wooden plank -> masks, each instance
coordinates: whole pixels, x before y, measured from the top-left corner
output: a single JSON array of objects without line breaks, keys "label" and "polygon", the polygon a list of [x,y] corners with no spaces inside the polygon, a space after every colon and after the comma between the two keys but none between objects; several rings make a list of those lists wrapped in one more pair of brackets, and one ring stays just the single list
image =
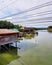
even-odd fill
[{"label": "wooden plank", "polygon": [[17,42],[17,34],[12,35],[5,36],[2,38],[0,38],[0,45],[2,45],[15,42],[16,40]]}]

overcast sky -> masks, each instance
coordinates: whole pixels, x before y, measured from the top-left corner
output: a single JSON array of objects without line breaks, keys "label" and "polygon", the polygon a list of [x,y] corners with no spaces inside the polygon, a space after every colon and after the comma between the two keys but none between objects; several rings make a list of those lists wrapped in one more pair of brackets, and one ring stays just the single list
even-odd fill
[{"label": "overcast sky", "polygon": [[[50,25],[52,25],[52,22],[40,23],[37,22],[39,22],[52,21],[52,17],[51,19],[52,15],[52,10],[51,12],[52,9],[52,1],[51,3],[52,0],[0,0],[0,19],[1,21],[3,17],[4,20],[7,20],[13,22],[14,24],[18,24],[24,26],[28,26],[32,27],[30,26],[35,27],[36,26],[41,27],[39,26],[44,27],[45,26],[46,27]],[[35,10],[29,11],[21,14],[17,14],[20,13],[22,11],[28,10],[28,9],[32,8],[33,6]],[[48,3],[46,2],[51,2],[48,4],[49,6],[44,5],[46,6],[44,7],[39,8],[39,5],[43,6],[40,4]],[[11,17],[7,17],[10,16],[11,14],[15,14],[16,12],[16,15]],[[44,12],[46,13],[44,13],[43,14],[39,12]],[[38,7],[37,9],[35,8]],[[49,12],[46,11],[51,11]],[[31,15],[34,14],[36,15]],[[36,21],[37,23],[35,23]],[[51,5],[50,6],[50,4],[51,4]],[[39,13],[41,14],[38,14]],[[27,16],[28,15],[30,16]],[[50,18],[49,19],[49,17],[50,17]],[[38,20],[37,21],[37,19],[38,19]],[[30,22],[30,20],[31,20],[31,21]]]}]

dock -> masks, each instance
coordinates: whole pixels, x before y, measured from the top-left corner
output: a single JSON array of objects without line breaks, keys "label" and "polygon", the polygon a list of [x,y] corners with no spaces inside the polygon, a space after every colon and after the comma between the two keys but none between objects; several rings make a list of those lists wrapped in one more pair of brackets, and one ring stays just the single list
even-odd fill
[{"label": "dock", "polygon": [[17,41],[19,40],[17,40],[19,33],[19,31],[15,31],[8,29],[0,29],[0,50],[1,48],[1,47],[6,45],[6,44],[10,45],[8,44],[15,42],[16,44],[16,48],[17,46]]}]

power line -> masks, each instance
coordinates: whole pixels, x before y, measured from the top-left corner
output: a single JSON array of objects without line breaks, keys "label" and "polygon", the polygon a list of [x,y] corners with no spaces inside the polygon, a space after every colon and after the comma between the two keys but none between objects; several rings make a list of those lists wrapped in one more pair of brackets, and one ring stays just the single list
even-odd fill
[{"label": "power line", "polygon": [[21,17],[13,18],[8,20],[19,19],[24,19],[24,17],[28,17],[28,18],[32,16],[33,17],[42,15],[41,16],[48,14],[47,15],[52,13],[52,10],[48,11],[47,11],[34,14],[29,15],[25,15]]},{"label": "power line", "polygon": [[12,14],[8,16],[2,17],[0,19],[2,19],[13,16],[23,14],[34,10],[44,7],[52,5],[52,1],[46,3],[36,6],[35,6],[26,10],[22,11],[18,13]]},{"label": "power line", "polygon": [[45,18],[40,18],[34,19],[22,20],[17,22],[23,22],[34,21],[39,21],[44,20],[48,20],[52,19],[52,17],[43,17]]},{"label": "power line", "polygon": [[42,15],[51,14],[52,13],[52,9],[51,11],[47,12],[49,11],[45,12],[42,12],[34,14],[29,15],[25,16],[27,17],[30,16],[28,17],[32,16],[33,17]]},{"label": "power line", "polygon": [[[34,22],[35,23],[47,23],[52,22],[52,21],[44,21],[40,22]],[[32,22],[30,23],[31,25],[32,23]]]},{"label": "power line", "polygon": [[[38,22],[38,24],[41,23],[50,23],[51,22],[52,24],[52,21],[48,21],[47,19],[47,21],[35,22],[34,21],[33,24],[37,24]],[[30,24],[31,24],[33,23],[31,22],[27,23]],[[19,23],[17,22],[15,22],[15,23]],[[14,23],[14,22],[13,22],[13,23]]]}]

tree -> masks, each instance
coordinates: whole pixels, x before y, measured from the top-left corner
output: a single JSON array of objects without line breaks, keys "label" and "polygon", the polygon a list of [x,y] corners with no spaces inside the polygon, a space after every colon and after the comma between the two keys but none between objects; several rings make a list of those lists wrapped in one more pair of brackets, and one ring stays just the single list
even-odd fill
[{"label": "tree", "polygon": [[6,29],[14,28],[14,24],[10,22],[5,20],[6,21],[1,20],[0,23],[0,28],[8,28]]},{"label": "tree", "polygon": [[48,32],[52,32],[52,26],[48,26]]},{"label": "tree", "polygon": [[52,26],[48,26],[48,28],[52,28]]}]

